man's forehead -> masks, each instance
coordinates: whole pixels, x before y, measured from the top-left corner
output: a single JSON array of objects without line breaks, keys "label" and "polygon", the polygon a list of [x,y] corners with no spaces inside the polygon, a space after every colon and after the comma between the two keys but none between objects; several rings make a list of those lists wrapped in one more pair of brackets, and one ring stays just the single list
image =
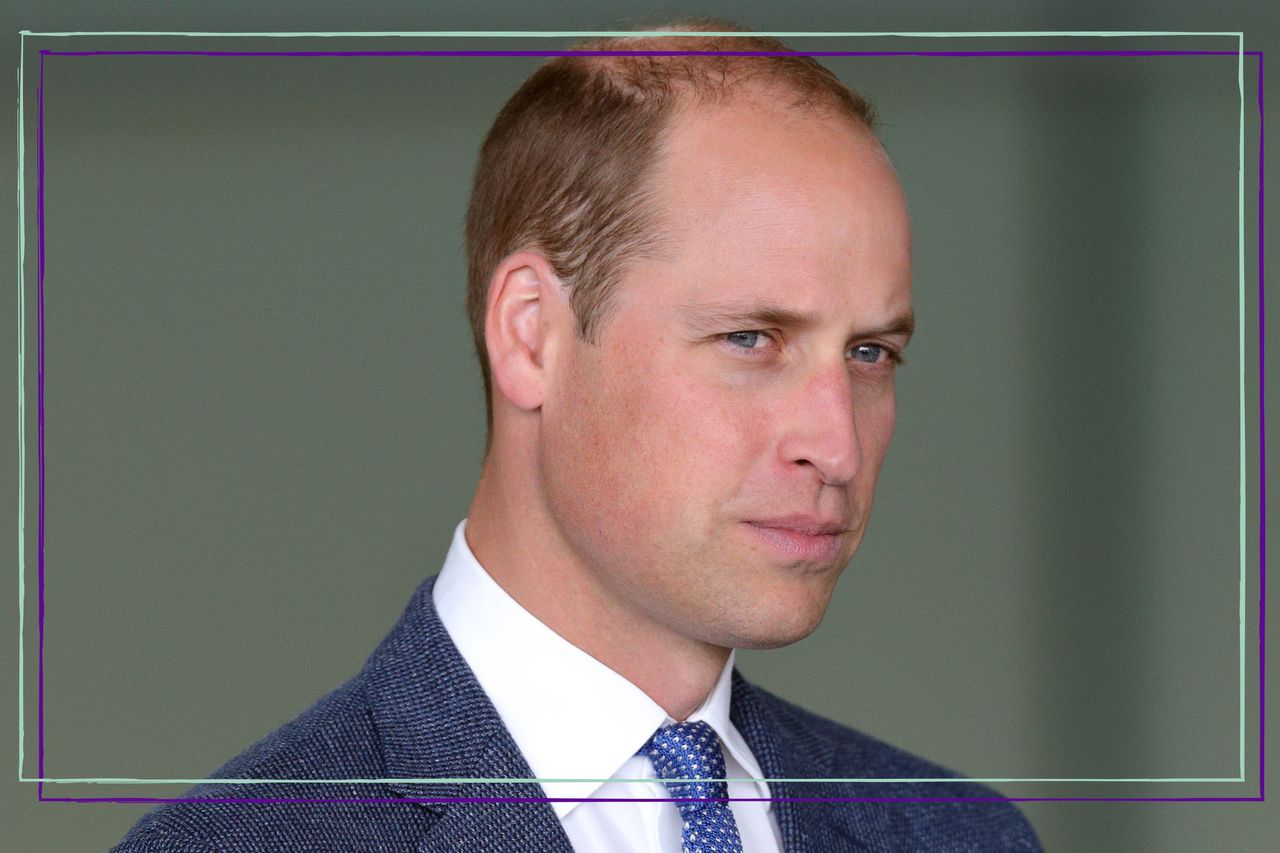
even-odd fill
[{"label": "man's forehead", "polygon": [[756,133],[767,129],[783,135],[804,136],[817,127],[826,127],[843,132],[851,139],[880,146],[876,136],[863,121],[838,109],[835,105],[799,100],[796,92],[784,84],[771,81],[753,82],[733,88],[723,96],[711,98],[685,97],[678,99],[665,123],[662,136],[663,147],[666,151],[704,141],[716,144],[725,130],[740,124]]},{"label": "man's forehead", "polygon": [[704,212],[727,213],[752,203],[770,206],[807,199],[822,205],[841,195],[865,195],[870,192],[900,196],[896,175],[880,144],[869,130],[847,117],[834,115],[827,111],[793,108],[774,100],[736,98],[727,102],[688,108],[673,117],[654,163],[650,189],[663,210],[679,219],[682,212],[702,220]]},{"label": "man's forehead", "polygon": [[910,237],[904,202],[895,174],[870,130],[816,111],[796,109],[775,97],[768,101],[740,97],[727,102],[690,107],[677,116],[650,180],[664,250],[637,262],[620,297],[641,306],[673,308],[687,329],[815,327],[823,324],[845,330],[872,328],[910,332]]}]

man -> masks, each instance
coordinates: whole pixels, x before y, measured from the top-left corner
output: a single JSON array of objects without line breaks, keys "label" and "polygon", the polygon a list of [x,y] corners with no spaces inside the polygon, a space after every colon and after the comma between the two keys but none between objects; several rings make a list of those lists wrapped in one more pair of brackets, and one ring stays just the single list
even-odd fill
[{"label": "man", "polygon": [[[482,149],[468,219],[469,311],[489,401],[489,446],[475,496],[438,576],[425,582],[395,629],[353,680],[219,770],[218,778],[309,781],[204,785],[190,795],[203,801],[160,808],[138,824],[119,850],[795,850],[1038,849],[1034,836],[1015,809],[984,788],[960,781],[860,783],[785,780],[951,778],[953,774],[771,696],[732,672],[733,649],[782,647],[813,632],[864,532],[895,419],[894,373],[912,331],[909,223],[904,199],[865,102],[809,57],[633,56],[559,57],[540,68],[501,111]],[[786,51],[772,38],[740,37],[609,39],[582,45],[583,50]],[[725,22],[682,22],[670,29],[725,30]],[[970,802],[869,802],[865,799],[951,798]]]}]

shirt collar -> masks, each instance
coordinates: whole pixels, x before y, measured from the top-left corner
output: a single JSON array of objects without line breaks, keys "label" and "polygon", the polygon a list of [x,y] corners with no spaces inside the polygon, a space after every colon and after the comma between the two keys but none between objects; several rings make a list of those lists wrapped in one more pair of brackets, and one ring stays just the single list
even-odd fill
[{"label": "shirt collar", "polygon": [[[591,797],[603,782],[573,781],[611,778],[661,726],[674,722],[659,705],[628,680],[554,632],[507,594],[479,564],[464,538],[465,519],[459,523],[432,595],[443,625],[485,691],[548,797]],[[729,717],[733,658],[732,651],[712,692],[688,720],[706,722],[718,733],[728,752],[755,782],[760,797],[770,797],[760,767]],[[578,803],[552,802],[558,817],[563,819]]]}]

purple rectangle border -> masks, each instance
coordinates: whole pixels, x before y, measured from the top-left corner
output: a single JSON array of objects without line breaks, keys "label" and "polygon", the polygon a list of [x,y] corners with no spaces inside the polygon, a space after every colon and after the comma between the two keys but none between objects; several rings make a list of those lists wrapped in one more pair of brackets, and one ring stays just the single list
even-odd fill
[{"label": "purple rectangle border", "polygon": [[[576,55],[603,56],[643,55],[650,56],[707,55],[732,56],[805,55],[815,57],[1056,57],[1249,56],[1258,58],[1257,84],[1258,134],[1258,258],[1258,334],[1259,584],[1258,670],[1259,686],[1258,749],[1258,795],[1251,797],[996,797],[992,798],[870,797],[828,798],[787,797],[770,800],[793,802],[954,802],[985,801],[1032,802],[1265,802],[1266,457],[1265,453],[1266,403],[1265,389],[1264,282],[1264,188],[1265,134],[1262,51],[1090,50],[964,51],[804,51],[772,52],[732,51],[419,50],[379,51],[329,51],[41,50],[37,94],[37,423],[38,489],[38,685],[37,703],[38,776],[44,778],[44,663],[45,589],[44,308],[45,253],[44,72],[47,57],[137,56],[272,57],[552,57]],[[44,782],[37,782],[37,801],[45,802],[153,804],[179,802],[275,804],[362,803],[519,803],[596,801],[605,802],[683,802],[672,798],[465,798],[252,798],[47,797],[43,792]]]}]

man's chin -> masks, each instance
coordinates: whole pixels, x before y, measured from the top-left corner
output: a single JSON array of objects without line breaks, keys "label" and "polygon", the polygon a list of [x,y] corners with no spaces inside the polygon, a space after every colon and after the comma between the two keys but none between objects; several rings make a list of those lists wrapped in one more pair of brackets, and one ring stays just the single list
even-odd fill
[{"label": "man's chin", "polygon": [[[830,598],[828,594],[819,602],[809,601],[791,608],[775,606],[764,612],[755,612],[750,622],[737,626],[732,647],[737,648],[764,650],[778,648],[800,641],[815,631],[825,615]],[[786,602],[779,598],[774,605],[780,605]]]}]

